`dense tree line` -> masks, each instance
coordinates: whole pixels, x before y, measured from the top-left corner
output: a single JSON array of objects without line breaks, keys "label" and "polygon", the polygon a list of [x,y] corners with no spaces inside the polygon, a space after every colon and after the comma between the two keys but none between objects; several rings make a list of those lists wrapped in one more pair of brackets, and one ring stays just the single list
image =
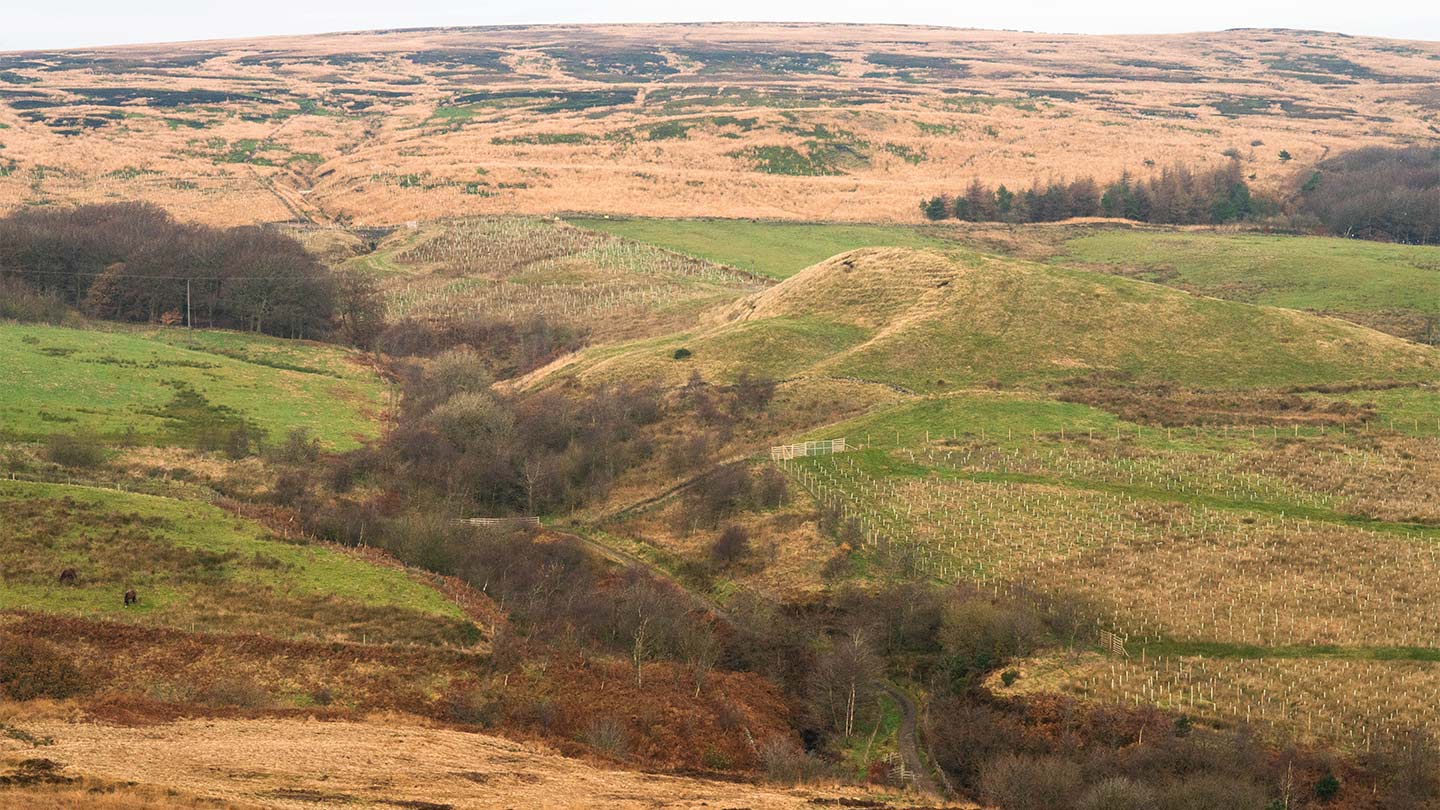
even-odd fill
[{"label": "dense tree line", "polygon": [[965,221],[1026,223],[1058,221],[1078,217],[1104,216],[1167,224],[1219,224],[1248,219],[1271,209],[1271,205],[1253,196],[1237,160],[1230,160],[1225,166],[1200,172],[1178,164],[1142,181],[1125,175],[1102,188],[1092,177],[1068,181],[1033,182],[1029,188],[1012,190],[1002,184],[993,188],[975,179],[964,192],[953,196],[941,195],[922,201],[921,210],[928,219],[941,220],[953,217]]},{"label": "dense tree line", "polygon": [[[1177,164],[1143,180],[1126,175],[1102,187],[1092,178],[1064,181],[1034,182],[1026,189],[990,186],[976,178],[963,192],[923,199],[919,206],[926,219],[1021,223],[1058,221],[1078,217],[1100,216],[1163,224],[1221,224],[1281,215],[1290,227],[1321,230],[1339,236],[1412,244],[1440,244],[1440,148],[1415,146],[1402,148],[1370,147],[1350,151],[1324,161],[1298,179],[1282,201],[1253,193],[1236,158],[1219,168],[1201,171]],[[1282,161],[1291,159],[1282,151]]]},{"label": "dense tree line", "polygon": [[1300,204],[1303,211],[1316,217],[1330,233],[1344,236],[1414,244],[1440,244],[1440,147],[1383,148],[1371,147],[1348,152],[1320,163],[1300,187]]},{"label": "dense tree line", "polygon": [[289,337],[320,337],[330,333],[336,313],[337,285],[331,273],[294,240],[275,231],[258,227],[215,228],[177,222],[165,210],[147,203],[120,203],[61,209],[24,208],[0,219],[0,275],[22,281],[37,294],[53,296],[93,317],[132,322],[185,322],[188,279],[191,316],[196,326],[239,329]]}]

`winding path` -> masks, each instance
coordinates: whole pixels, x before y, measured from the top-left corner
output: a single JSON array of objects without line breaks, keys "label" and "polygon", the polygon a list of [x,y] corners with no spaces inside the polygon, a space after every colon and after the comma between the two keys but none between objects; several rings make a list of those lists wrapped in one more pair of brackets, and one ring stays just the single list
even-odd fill
[{"label": "winding path", "polygon": [[925,793],[941,797],[946,795],[936,783],[927,764],[920,755],[920,743],[918,733],[918,712],[912,699],[902,690],[888,682],[884,688],[900,707],[902,715],[901,724],[897,733],[897,743],[906,769],[912,773],[916,788]]}]

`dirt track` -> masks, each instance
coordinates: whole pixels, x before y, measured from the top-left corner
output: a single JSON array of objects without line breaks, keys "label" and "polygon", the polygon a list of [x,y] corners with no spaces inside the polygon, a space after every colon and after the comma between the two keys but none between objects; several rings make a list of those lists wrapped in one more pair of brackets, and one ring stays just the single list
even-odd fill
[{"label": "dirt track", "polygon": [[907,769],[914,774],[916,788],[926,795],[937,796],[945,795],[932,776],[926,761],[921,757],[916,706],[909,696],[897,687],[886,684],[886,690],[901,708],[902,720],[897,734],[899,749]]}]

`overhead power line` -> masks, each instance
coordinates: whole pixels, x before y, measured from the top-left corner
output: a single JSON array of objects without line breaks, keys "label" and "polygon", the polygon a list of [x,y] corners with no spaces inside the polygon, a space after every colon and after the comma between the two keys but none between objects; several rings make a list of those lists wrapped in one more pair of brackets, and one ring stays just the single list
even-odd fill
[{"label": "overhead power line", "polygon": [[[169,275],[137,274],[124,273],[118,277],[123,278],[160,280],[197,281],[209,280],[222,281],[245,280],[263,280],[267,281],[286,280],[312,280],[332,278],[334,274],[307,276],[287,276],[283,275],[267,276],[243,276]],[[104,272],[56,271],[30,270],[14,268],[0,268],[0,272],[24,275],[48,275],[98,277],[109,274]]]}]

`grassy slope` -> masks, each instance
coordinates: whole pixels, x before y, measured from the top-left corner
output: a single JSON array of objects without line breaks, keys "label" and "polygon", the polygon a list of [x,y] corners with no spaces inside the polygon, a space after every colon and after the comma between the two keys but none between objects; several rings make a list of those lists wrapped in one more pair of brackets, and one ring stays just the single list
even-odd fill
[{"label": "grassy slope", "polygon": [[376,417],[385,404],[385,386],[373,372],[353,362],[346,351],[328,346],[226,332],[141,331],[99,331],[0,323],[0,364],[8,384],[0,389],[0,434],[22,440],[38,439],[55,432],[86,428],[114,437],[132,426],[140,440],[161,444],[183,441],[184,425],[161,415],[181,384],[199,392],[212,407],[228,408],[264,429],[272,441],[282,438],[291,428],[304,426],[332,449],[346,449],[377,433]]},{"label": "grassy slope", "polygon": [[[1198,297],[1153,284],[1068,269],[972,256],[956,262],[934,253],[875,248],[819,265],[734,307],[732,320],[696,332],[588,353],[576,368],[599,377],[645,377],[679,383],[696,368],[708,379],[728,379],[745,369],[781,378],[799,375],[846,377],[902,386],[923,393],[950,391],[994,383],[1009,387],[1033,387],[1094,372],[1125,374],[1132,380],[1220,388],[1244,388],[1373,379],[1428,380],[1440,372],[1440,352],[1337,320],[1290,311]],[[677,362],[670,355],[682,345],[694,354]]]},{"label": "grassy slope", "polygon": [[995,392],[967,392],[958,395],[909,401],[820,429],[804,437],[808,439],[842,438],[868,446],[912,447],[948,437],[981,437],[998,441],[1027,440],[1033,432],[1050,434],[1068,431],[1074,434],[1084,431],[1107,433],[1122,425],[1128,435],[1137,427],[1106,412],[1082,404],[1029,398]]},{"label": "grassy slope", "polygon": [[1283,385],[1340,380],[1431,377],[1440,366],[1440,353],[1421,351],[1386,336],[1336,321],[1188,295],[1116,277],[1099,277],[1074,271],[996,264],[959,280],[946,310],[871,344],[839,366],[849,374],[922,388],[942,380],[1023,384],[1066,378],[1090,371],[1118,371],[1142,380],[1221,388]]},{"label": "grassy slope", "polygon": [[806,267],[840,253],[862,247],[879,246],[926,248],[943,248],[952,244],[934,231],[903,225],[804,224],[745,220],[698,220],[578,218],[570,220],[573,224],[648,243],[778,279],[788,278]]},{"label": "grassy slope", "polygon": [[[326,547],[297,545],[276,539],[260,527],[207,504],[73,486],[0,481],[0,508],[8,517],[0,526],[0,608],[33,610],[191,629],[261,632],[278,637],[368,637],[413,640],[455,640],[463,637],[462,612],[437,592],[398,569],[375,566]],[[125,609],[120,596],[131,586],[143,596],[140,607]],[[59,585],[57,573],[71,566],[79,572],[78,586]]]},{"label": "grassy slope", "polygon": [[1331,238],[1245,234],[1165,233],[1126,230],[1102,232],[1070,241],[1061,259],[1107,265],[1140,272],[1140,277],[1178,285],[1209,295],[1254,303],[1338,313],[1358,314],[1407,310],[1440,315],[1440,249]]}]

